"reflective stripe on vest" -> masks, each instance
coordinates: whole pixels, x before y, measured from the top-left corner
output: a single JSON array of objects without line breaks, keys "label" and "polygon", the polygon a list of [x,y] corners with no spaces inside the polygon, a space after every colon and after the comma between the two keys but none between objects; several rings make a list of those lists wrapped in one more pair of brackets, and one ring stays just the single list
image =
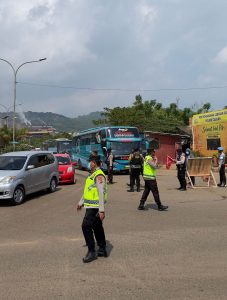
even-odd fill
[{"label": "reflective stripe on vest", "polygon": [[91,175],[86,179],[85,185],[83,199],[84,197],[84,205],[96,208],[99,207],[99,196],[97,186],[95,182],[95,178],[99,175],[101,175],[103,176],[105,181],[104,192],[104,203],[106,203],[107,199],[107,185],[105,175],[101,169],[98,169]]},{"label": "reflective stripe on vest", "polygon": [[156,169],[154,168],[148,163],[152,158],[150,155],[147,155],[144,160],[143,171],[143,178],[146,180],[152,180],[156,179]]}]

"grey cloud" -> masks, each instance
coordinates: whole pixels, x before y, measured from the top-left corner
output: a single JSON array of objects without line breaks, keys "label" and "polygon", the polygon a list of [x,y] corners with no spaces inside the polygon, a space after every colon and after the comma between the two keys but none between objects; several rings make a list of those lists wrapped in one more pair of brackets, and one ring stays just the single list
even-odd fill
[{"label": "grey cloud", "polygon": [[[108,92],[82,91],[73,89],[33,86],[18,84],[18,100],[23,100],[24,110],[43,108],[49,110],[70,115],[84,113],[95,110],[94,104],[99,107],[118,105],[130,105],[133,101],[136,94],[141,93],[144,99],[156,99],[166,105],[180,97],[182,105],[191,105],[196,102],[203,101],[210,101],[214,108],[221,108],[226,104],[225,89],[180,91],[159,91],[141,92],[140,89],[151,89],[201,87],[216,85],[221,86],[226,84],[227,78],[224,61],[224,50],[226,46],[226,35],[225,37],[227,2],[223,0],[214,1],[196,0],[189,1],[167,0],[130,0],[118,1],[114,0],[102,1],[98,0],[58,1],[49,0],[45,2],[37,0],[30,2],[22,0],[16,5],[22,5],[28,14],[15,19],[16,2],[3,0],[4,5],[5,17],[0,18],[1,57],[8,59],[17,65],[26,60],[44,57],[48,58],[45,63],[30,66],[22,69],[18,75],[19,81],[79,87],[100,88],[116,88],[138,90],[134,92]],[[0,62],[0,99],[11,99],[5,87],[10,79],[9,75],[5,74],[7,67]]]},{"label": "grey cloud", "polygon": [[46,16],[49,12],[49,8],[46,6],[42,5],[38,5],[38,6],[32,8],[29,12],[29,13],[28,17],[32,19],[33,21],[33,19],[37,19],[41,17]]}]

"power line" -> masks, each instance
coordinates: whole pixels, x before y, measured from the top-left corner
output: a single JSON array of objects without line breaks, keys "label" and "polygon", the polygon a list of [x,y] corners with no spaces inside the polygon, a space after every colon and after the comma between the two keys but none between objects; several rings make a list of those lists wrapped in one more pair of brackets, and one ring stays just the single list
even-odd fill
[{"label": "power line", "polygon": [[227,88],[227,85],[221,86],[200,87],[182,88],[170,88],[150,89],[138,89],[116,88],[100,88],[82,87],[70,86],[66,86],[51,84],[40,83],[20,82],[16,82],[23,85],[36,86],[48,87],[52,88],[69,89],[79,90],[98,91],[111,91],[130,92],[149,92],[168,91],[181,91],[200,90],[220,89],[224,89]]}]

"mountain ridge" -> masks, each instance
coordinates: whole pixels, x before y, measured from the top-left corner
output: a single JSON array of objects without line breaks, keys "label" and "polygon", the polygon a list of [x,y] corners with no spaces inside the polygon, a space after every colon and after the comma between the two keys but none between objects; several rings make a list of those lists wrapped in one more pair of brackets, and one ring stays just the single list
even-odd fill
[{"label": "mountain ridge", "polygon": [[[17,119],[16,117],[16,122],[20,127],[41,126],[51,126],[55,128],[59,132],[72,132],[79,131],[93,127],[98,127],[92,121],[102,118],[101,114],[102,113],[98,111],[89,113],[90,114],[83,115],[73,118],[67,117],[63,115],[51,112],[38,112],[29,111],[23,112],[16,113]],[[11,128],[13,114],[12,112],[8,112],[8,124]],[[0,116],[2,120],[2,125],[7,114],[0,112]]]}]

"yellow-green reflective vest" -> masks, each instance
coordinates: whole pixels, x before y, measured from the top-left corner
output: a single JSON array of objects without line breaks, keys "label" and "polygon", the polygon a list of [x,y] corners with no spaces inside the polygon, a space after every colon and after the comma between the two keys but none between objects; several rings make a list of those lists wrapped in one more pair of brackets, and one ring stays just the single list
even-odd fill
[{"label": "yellow-green reflective vest", "polygon": [[148,155],[147,155],[144,160],[143,169],[143,176],[144,180],[154,180],[156,177],[156,169],[151,166],[148,162],[148,161],[152,159],[152,156]]},{"label": "yellow-green reflective vest", "polygon": [[96,208],[100,207],[99,206],[99,196],[97,187],[95,182],[95,178],[99,175],[101,175],[105,178],[102,179],[105,180],[104,193],[104,203],[106,203],[107,199],[107,185],[105,175],[101,169],[98,169],[86,179],[84,190],[83,199],[84,197],[84,205]]}]

